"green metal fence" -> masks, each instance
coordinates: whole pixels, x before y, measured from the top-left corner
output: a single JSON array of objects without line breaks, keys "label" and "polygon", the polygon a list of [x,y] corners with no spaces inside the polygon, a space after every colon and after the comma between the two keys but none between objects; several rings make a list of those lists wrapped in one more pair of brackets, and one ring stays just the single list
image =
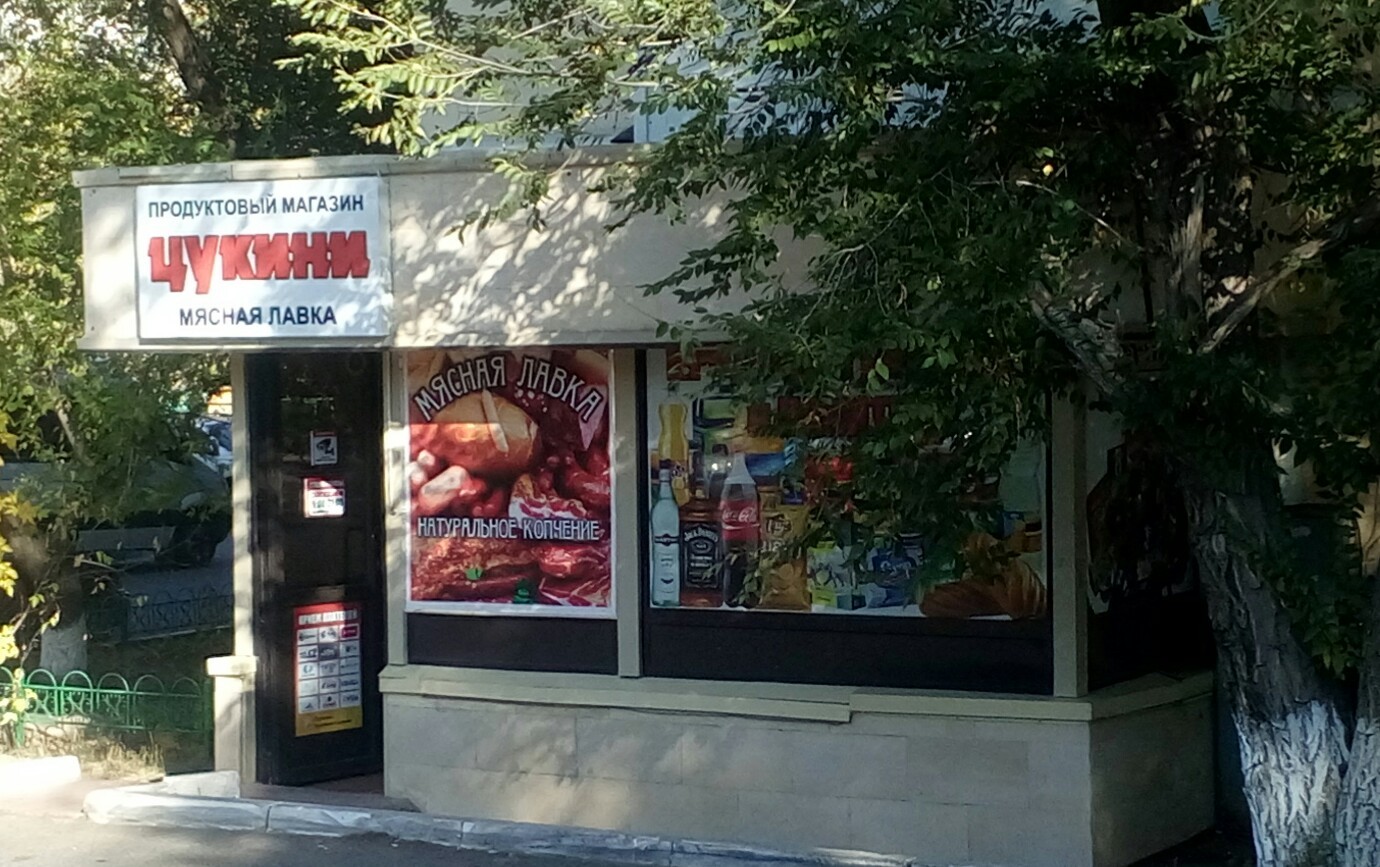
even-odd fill
[{"label": "green metal fence", "polygon": [[131,732],[176,733],[210,738],[213,730],[213,709],[211,683],[180,677],[167,685],[157,676],[144,675],[131,682],[119,674],[106,674],[93,681],[88,673],[77,671],[58,677],[41,668],[21,675],[13,670],[3,668],[0,672],[0,699],[23,695],[26,699],[15,726],[15,737],[21,741],[29,727],[57,726],[107,733]]}]

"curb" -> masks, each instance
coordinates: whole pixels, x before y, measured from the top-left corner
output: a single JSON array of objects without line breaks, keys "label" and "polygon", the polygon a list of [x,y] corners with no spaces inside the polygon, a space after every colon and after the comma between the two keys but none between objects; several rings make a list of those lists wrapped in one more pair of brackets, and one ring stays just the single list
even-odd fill
[{"label": "curb", "polygon": [[89,792],[82,811],[94,823],[252,831],[335,837],[377,833],[397,840],[492,852],[549,855],[666,867],[763,867],[805,865],[812,867],[927,867],[911,858],[824,848],[803,854],[746,845],[629,834],[595,829],[493,820],[450,818],[411,812],[239,798],[239,777],[230,771],[172,777],[160,783]]},{"label": "curb", "polygon": [[8,796],[34,794],[56,789],[77,782],[82,778],[79,760],[74,755],[14,760],[0,764],[0,790]]}]

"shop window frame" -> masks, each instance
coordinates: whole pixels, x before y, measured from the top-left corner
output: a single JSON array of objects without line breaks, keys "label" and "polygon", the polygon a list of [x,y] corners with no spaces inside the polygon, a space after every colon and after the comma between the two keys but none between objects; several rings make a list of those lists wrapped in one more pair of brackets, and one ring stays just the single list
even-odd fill
[{"label": "shop window frame", "polygon": [[[526,616],[504,612],[473,611],[448,613],[403,611],[407,664],[530,672],[614,675],[619,669],[617,608],[611,599],[608,617],[567,617],[550,614]],[[389,423],[407,426],[408,406],[405,373],[388,408]],[[396,362],[405,370],[410,353],[434,349],[467,348],[439,346],[396,350]],[[406,589],[406,571],[412,567],[410,555],[402,559],[398,578]],[[596,348],[612,350],[610,345],[598,344]],[[512,347],[489,347],[496,352]],[[410,511],[403,520],[411,521]]]},{"label": "shop window frame", "polygon": [[889,688],[936,689],[1033,694],[1053,694],[1053,633],[1057,592],[1054,588],[1052,505],[1052,442],[1046,440],[1044,552],[1048,608],[1045,618],[1027,621],[952,620],[878,615],[653,607],[650,600],[649,526],[650,492],[648,377],[647,349],[636,352],[637,453],[639,529],[640,643],[642,676],[711,680],[772,682]]}]

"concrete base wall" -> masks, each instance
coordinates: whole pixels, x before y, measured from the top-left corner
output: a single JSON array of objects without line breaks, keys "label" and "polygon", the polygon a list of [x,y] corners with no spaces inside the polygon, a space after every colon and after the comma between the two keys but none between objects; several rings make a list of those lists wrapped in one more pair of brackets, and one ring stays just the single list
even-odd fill
[{"label": "concrete base wall", "polygon": [[1209,696],[1090,721],[1058,721],[888,713],[854,713],[848,723],[832,723],[392,694],[385,697],[386,792],[438,814],[563,824],[696,839],[749,843],[796,851],[824,847],[907,855],[932,864],[976,864],[1009,867],[1117,867],[1187,838],[1213,823],[1212,739]]},{"label": "concrete base wall", "polygon": [[1093,823],[1094,850],[1097,864],[1118,865],[1146,857],[1187,838],[1211,824],[1215,816],[1215,784],[1213,698],[1209,695],[1179,704],[1164,706],[1093,722],[1091,732]]}]

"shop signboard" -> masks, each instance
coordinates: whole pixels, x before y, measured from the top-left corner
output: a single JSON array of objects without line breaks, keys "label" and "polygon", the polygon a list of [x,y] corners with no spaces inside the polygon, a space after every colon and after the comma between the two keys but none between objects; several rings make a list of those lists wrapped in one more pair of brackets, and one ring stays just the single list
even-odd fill
[{"label": "shop signboard", "polygon": [[363,724],[362,674],[361,669],[361,606],[353,602],[331,602],[293,608],[294,645],[296,654],[296,694],[295,735],[300,737],[361,728]]},{"label": "shop signboard", "polygon": [[387,336],[390,322],[390,275],[388,231],[383,215],[382,184],[378,177],[355,177],[139,186],[136,192],[136,236],[138,332],[143,339],[234,340]]},{"label": "shop signboard", "polygon": [[609,456],[609,351],[600,349],[521,348],[502,350],[431,350],[408,354],[406,392],[410,446],[408,468],[410,565],[407,610],[416,612],[612,618],[610,461]]}]

